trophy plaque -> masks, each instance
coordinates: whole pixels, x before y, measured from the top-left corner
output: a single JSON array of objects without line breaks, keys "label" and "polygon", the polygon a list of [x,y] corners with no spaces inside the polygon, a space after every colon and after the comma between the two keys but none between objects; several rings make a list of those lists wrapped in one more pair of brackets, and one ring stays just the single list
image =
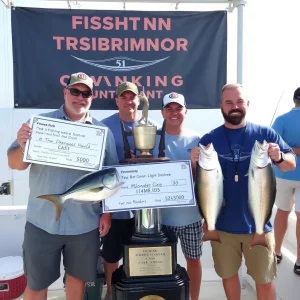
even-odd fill
[{"label": "trophy plaque", "polygon": [[[112,300],[189,300],[189,279],[186,270],[177,264],[177,244],[176,237],[171,233],[162,230],[160,220],[160,209],[143,209],[135,211],[135,231],[129,244],[123,245],[123,265],[118,268],[113,274],[112,279]],[[149,102],[143,91],[140,96],[140,100],[143,104],[142,116],[137,126],[132,129],[132,132],[126,132],[123,122],[121,120],[121,127],[124,145],[124,159],[119,161],[122,164],[130,164],[166,162],[171,160],[165,156],[164,148],[165,122],[164,122],[161,130],[157,130],[157,127],[148,122],[148,116]],[[128,140],[128,136],[133,136],[135,148],[141,153],[135,157],[131,157],[130,148]],[[158,157],[154,157],[150,152],[155,148],[156,138],[160,134],[159,151]]]}]

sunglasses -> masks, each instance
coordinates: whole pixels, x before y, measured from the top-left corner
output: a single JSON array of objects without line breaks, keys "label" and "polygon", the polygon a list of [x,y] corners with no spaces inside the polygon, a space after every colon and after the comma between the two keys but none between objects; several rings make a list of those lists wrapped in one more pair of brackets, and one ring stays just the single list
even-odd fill
[{"label": "sunglasses", "polygon": [[75,88],[66,88],[71,92],[69,93],[73,96],[79,96],[81,94],[83,98],[88,98],[92,96],[92,91],[81,91]]}]

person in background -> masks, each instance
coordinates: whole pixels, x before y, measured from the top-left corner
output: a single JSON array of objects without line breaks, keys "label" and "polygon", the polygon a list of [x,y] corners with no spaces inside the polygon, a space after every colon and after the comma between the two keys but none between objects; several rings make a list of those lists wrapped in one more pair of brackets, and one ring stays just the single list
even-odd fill
[{"label": "person in background", "polygon": [[[60,277],[60,269],[61,253],[63,257],[63,262],[66,274],[66,300],[82,300],[85,288],[85,282],[96,281],[96,271],[100,244],[99,237],[105,236],[110,228],[111,214],[102,214],[101,203],[87,203],[79,205],[70,200],[65,202],[60,218],[56,222],[56,209],[52,202],[37,198],[37,196],[45,194],[60,194],[70,187],[73,183],[87,172],[79,170],[51,166],[39,164],[30,164],[23,161],[23,156],[26,142],[30,137],[32,130],[30,124],[24,122],[17,134],[17,138],[8,149],[8,164],[11,169],[24,170],[30,167],[29,178],[29,186],[30,192],[28,202],[23,248],[24,271],[27,279],[27,285],[23,300],[47,300],[47,288]],[[90,116],[89,111],[92,101],[93,80],[85,74],[80,72],[71,75],[64,91],[64,104],[57,110],[42,114],[42,116],[76,123],[91,124],[104,127],[105,125]],[[104,166],[116,165],[118,162],[115,144],[112,132],[108,130],[105,148]]]},{"label": "person in background", "polygon": [[[277,263],[280,263],[283,258],[282,252],[281,250],[283,241],[288,225],[288,218],[294,206],[297,219],[296,228],[297,250],[297,258],[293,270],[295,274],[300,275],[300,165],[297,165],[296,169],[292,172],[282,172],[278,166],[275,167],[275,171],[277,184],[277,188],[276,201],[277,211],[274,222],[275,247]],[[293,99],[295,106],[292,110],[276,118],[272,126],[293,150],[299,159],[300,157],[300,88],[297,88],[294,93]]]}]

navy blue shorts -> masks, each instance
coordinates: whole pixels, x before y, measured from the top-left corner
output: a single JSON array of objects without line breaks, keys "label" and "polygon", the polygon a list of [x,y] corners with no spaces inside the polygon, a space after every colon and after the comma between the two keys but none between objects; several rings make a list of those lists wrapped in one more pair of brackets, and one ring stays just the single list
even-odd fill
[{"label": "navy blue shorts", "polygon": [[102,256],[105,261],[109,263],[116,263],[122,258],[123,254],[123,244],[128,244],[134,232],[134,218],[130,219],[111,219],[111,226],[110,230],[107,235],[103,237],[103,241]]}]

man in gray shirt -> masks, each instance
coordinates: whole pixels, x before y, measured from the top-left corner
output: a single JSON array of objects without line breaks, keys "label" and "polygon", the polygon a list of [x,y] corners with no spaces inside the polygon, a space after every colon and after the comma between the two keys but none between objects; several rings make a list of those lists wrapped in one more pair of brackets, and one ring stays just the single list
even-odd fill
[{"label": "man in gray shirt", "polygon": [[[24,296],[24,300],[47,300],[47,288],[60,277],[60,267],[61,253],[64,258],[64,265],[67,276],[66,281],[66,299],[71,300],[82,300],[86,281],[94,281],[96,277],[96,269],[99,250],[99,232],[101,238],[109,231],[111,222],[111,214],[102,214],[101,203],[92,203],[78,204],[71,201],[65,201],[60,218],[56,222],[55,213],[55,206],[49,201],[36,198],[43,194],[57,194],[62,193],[67,189],[79,178],[88,172],[77,170],[23,162],[23,156],[25,145],[31,134],[31,126],[27,123],[23,123],[17,134],[17,140],[8,148],[8,164],[11,169],[24,170],[30,166],[29,181],[30,191],[27,210],[27,222],[25,226],[23,249],[24,270],[27,277],[27,286]],[[106,126],[90,116],[89,111],[92,101],[93,80],[84,73],[76,73],[71,75],[64,92],[65,103],[57,110],[41,115],[52,118],[101,126]],[[118,161],[114,138],[109,129],[105,149],[104,165],[117,165]]]}]

